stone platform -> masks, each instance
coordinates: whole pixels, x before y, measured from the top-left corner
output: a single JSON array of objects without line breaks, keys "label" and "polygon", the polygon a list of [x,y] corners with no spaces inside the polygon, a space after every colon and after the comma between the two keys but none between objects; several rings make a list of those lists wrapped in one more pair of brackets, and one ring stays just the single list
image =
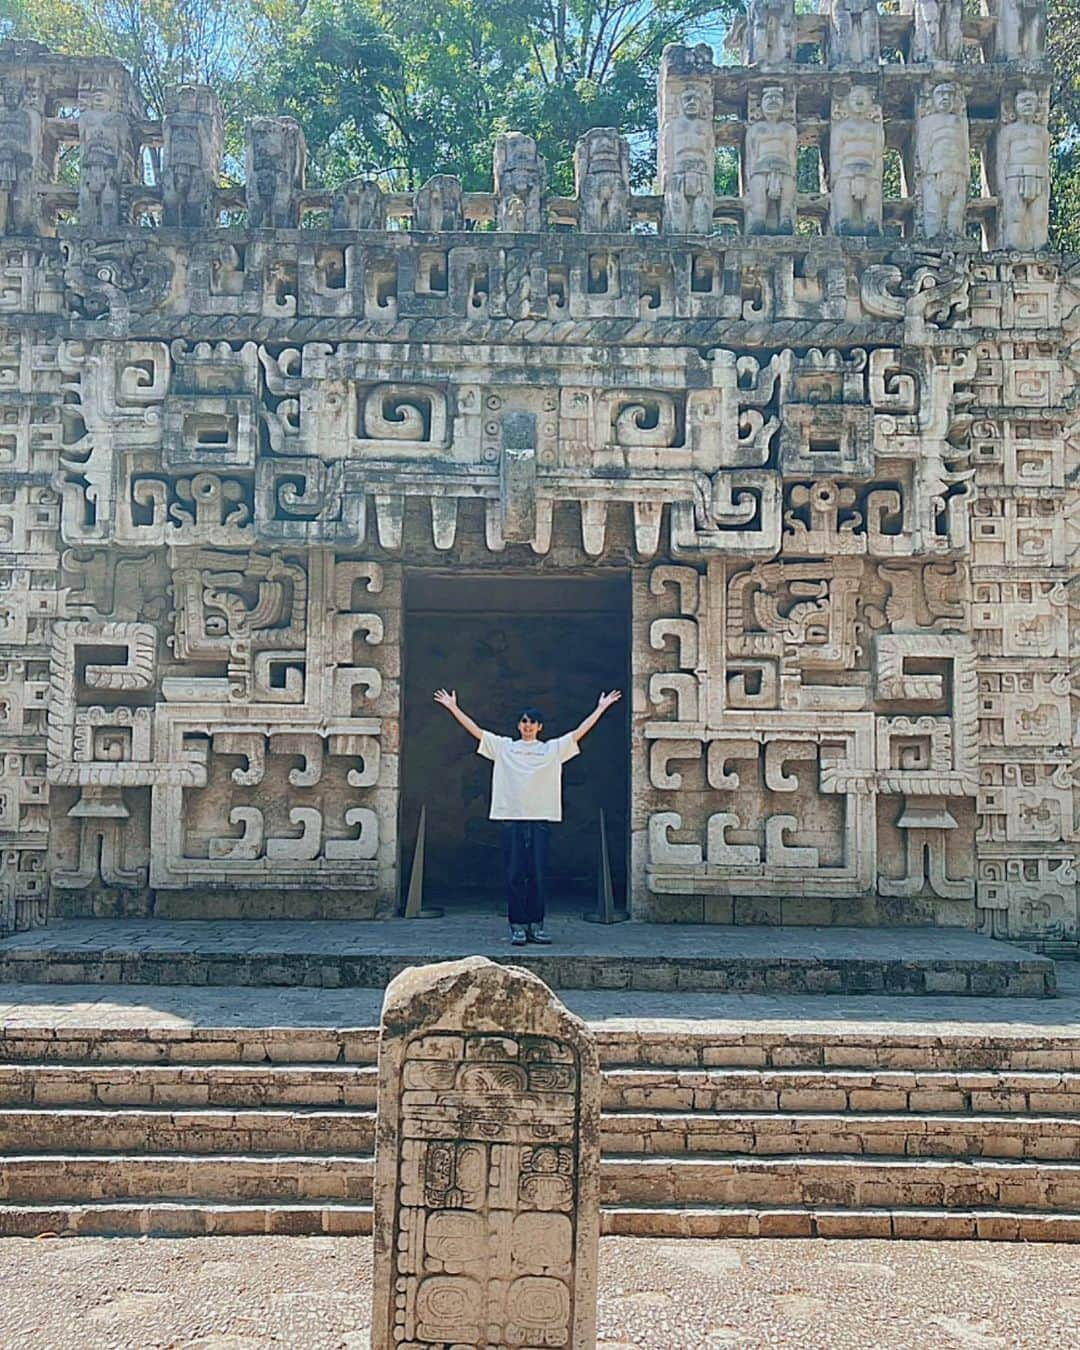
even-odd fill
[{"label": "stone platform", "polygon": [[751,994],[824,994],[1046,998],[1057,993],[1054,961],[1019,948],[956,929],[892,929],[621,924],[603,928],[563,914],[552,919],[553,946],[512,948],[504,921],[491,913],[456,912],[442,919],[380,922],[320,922],[67,920],[0,941],[0,983],[189,986],[284,986],[381,989],[404,967],[477,954],[526,966],[559,990],[709,991]]}]

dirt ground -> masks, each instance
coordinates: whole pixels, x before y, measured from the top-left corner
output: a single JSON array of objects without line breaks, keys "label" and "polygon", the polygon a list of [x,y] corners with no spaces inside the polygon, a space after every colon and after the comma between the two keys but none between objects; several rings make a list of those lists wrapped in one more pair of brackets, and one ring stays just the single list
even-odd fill
[{"label": "dirt ground", "polygon": [[[691,1241],[610,1238],[602,1240],[598,1346],[606,1350],[696,1350],[707,1347],[795,1347],[996,1350],[1001,1347],[1080,1347],[1080,1247],[1050,1244],[765,1240]],[[369,1335],[371,1251],[369,1238],[248,1238],[193,1239],[6,1239],[0,1242],[0,1347],[22,1350],[150,1350],[159,1346],[206,1350],[259,1350],[263,1347],[366,1350]]]}]

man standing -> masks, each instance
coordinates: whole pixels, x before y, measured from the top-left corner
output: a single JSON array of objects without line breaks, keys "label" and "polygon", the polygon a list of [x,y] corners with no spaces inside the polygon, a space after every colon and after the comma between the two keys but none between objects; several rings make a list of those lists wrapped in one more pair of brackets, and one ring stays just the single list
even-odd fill
[{"label": "man standing", "polygon": [[490,819],[503,822],[503,847],[512,945],[551,943],[543,928],[545,912],[545,880],[550,822],[562,821],[562,764],[579,754],[578,744],[608,708],[622,697],[619,690],[601,694],[596,707],[575,730],[553,741],[544,742],[539,739],[544,720],[534,707],[523,709],[518,722],[519,740],[487,732],[457,706],[456,691],[439,690],[433,695],[478,742],[478,753],[494,762]]}]

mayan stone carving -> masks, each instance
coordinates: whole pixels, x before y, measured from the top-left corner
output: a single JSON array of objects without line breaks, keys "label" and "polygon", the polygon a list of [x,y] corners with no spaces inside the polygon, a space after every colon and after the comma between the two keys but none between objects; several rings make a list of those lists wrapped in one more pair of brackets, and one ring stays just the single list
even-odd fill
[{"label": "mayan stone carving", "polygon": [[587,1347],[595,1344],[598,1220],[600,1068],[590,1033],[531,972],[474,958],[406,970],[386,990],[382,1016],[375,1180],[375,1263],[371,1344],[377,1350],[484,1344],[491,1347]]},{"label": "mayan stone carving", "polygon": [[793,110],[789,114],[784,86],[771,85],[764,87],[750,113],[751,121],[746,130],[745,161],[747,204],[746,233],[790,234],[794,232],[797,212],[798,139]]},{"label": "mayan stone carving", "polygon": [[[1077,950],[1077,516],[1080,293],[1074,263],[1047,250],[1050,169],[1042,10],[1011,0],[978,18],[943,0],[879,14],[848,0],[797,15],[790,0],[756,0],[732,42],[747,64],[725,65],[706,47],[669,47],[661,60],[656,193],[632,190],[628,146],[615,127],[590,130],[575,154],[576,196],[554,197],[534,138],[511,131],[493,146],[492,192],[469,192],[442,174],[408,193],[368,179],[309,188],[301,129],[288,118],[258,118],[249,129],[247,182],[221,187],[222,119],[214,91],[195,85],[168,91],[161,123],[147,117],[119,63],[58,56],[31,42],[0,46],[0,929],[67,914],[384,918],[400,904],[405,588],[426,570],[628,574],[633,600],[629,908],[639,921],[955,924],[1054,950]],[[58,155],[79,148],[80,181],[59,174]]]},{"label": "mayan stone carving", "polygon": [[962,91],[954,84],[943,82],[921,92],[916,129],[916,155],[921,186],[918,219],[922,232],[929,237],[945,234],[962,235],[965,225],[968,189],[971,173],[969,129],[967,112]]}]

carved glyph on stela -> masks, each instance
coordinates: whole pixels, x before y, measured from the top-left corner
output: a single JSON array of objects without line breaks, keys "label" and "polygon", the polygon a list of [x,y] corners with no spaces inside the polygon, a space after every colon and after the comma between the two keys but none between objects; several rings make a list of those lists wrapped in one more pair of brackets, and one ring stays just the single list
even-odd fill
[{"label": "carved glyph on stela", "polygon": [[375,1263],[371,1344],[377,1350],[480,1344],[492,1347],[587,1347],[595,1343],[599,1215],[599,1064],[591,1035],[531,972],[473,957],[463,961],[409,969],[389,984],[383,1007],[379,1062],[379,1102],[375,1173]]},{"label": "carved glyph on stela", "polygon": [[958,924],[1045,945],[1080,942],[1076,879],[1078,828],[1076,601],[1080,291],[1072,264],[1047,249],[1050,174],[1044,9],[1034,0],[1003,0],[978,17],[956,0],[877,7],[869,0],[755,0],[731,32],[731,64],[702,45],[668,47],[659,63],[656,166],[615,126],[591,128],[575,149],[573,196],[528,127],[506,131],[492,147],[491,192],[439,173],[413,189],[377,174],[326,187],[308,182],[303,129],[289,117],[259,117],[246,129],[245,183],[222,186],[223,120],[216,92],[199,84],[165,91],[161,122],[146,118],[130,76],[116,60],[60,56],[33,42],[0,46],[0,929],[42,923],[52,913],[384,917],[399,901],[404,591],[422,568],[632,572],[631,910],[639,919]]}]

